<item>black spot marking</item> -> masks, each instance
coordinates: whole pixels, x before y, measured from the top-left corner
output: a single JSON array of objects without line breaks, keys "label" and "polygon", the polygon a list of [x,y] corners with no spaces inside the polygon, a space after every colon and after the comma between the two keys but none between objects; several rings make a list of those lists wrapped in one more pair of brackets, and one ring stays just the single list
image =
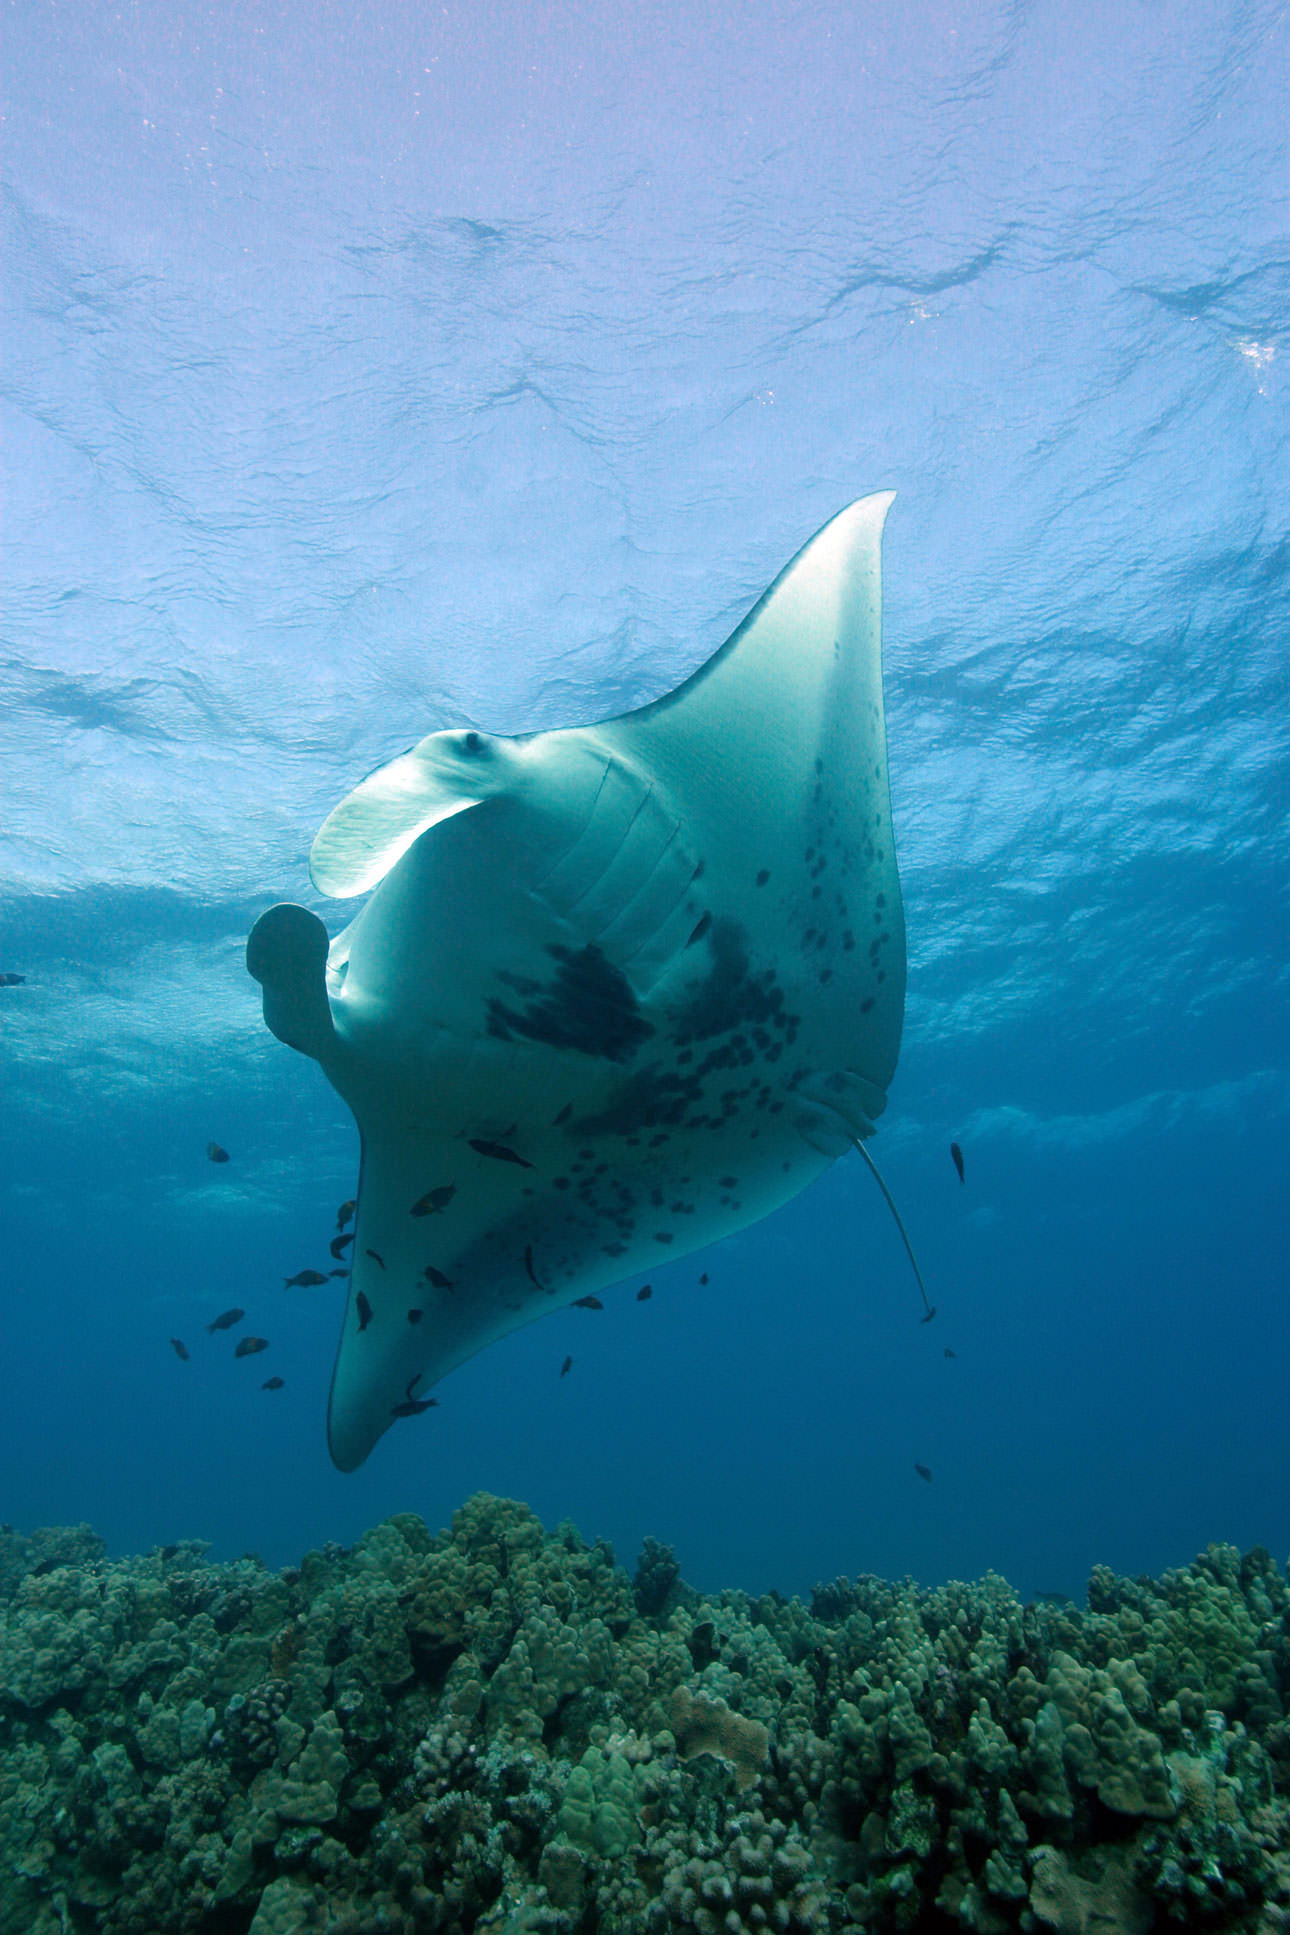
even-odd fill
[{"label": "black spot marking", "polygon": [[619,1062],[630,1059],[655,1030],[642,1017],[637,999],[625,975],[592,943],[576,951],[557,944],[547,949],[558,965],[546,991],[522,1009],[507,1007],[499,997],[490,997],[486,1004],[488,1034],[507,1041],[517,1036]]}]

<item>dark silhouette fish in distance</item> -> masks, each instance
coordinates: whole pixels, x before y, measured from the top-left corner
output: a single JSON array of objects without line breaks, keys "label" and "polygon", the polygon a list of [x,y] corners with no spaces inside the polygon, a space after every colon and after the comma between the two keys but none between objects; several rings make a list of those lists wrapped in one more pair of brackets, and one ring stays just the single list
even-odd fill
[{"label": "dark silhouette fish in distance", "polygon": [[0,986],[15,986],[25,984],[26,977],[22,973],[10,972],[2,972],[0,976]]},{"label": "dark silhouette fish in distance", "polygon": [[573,1307],[584,1308],[599,1311],[605,1309],[602,1302],[596,1295],[589,1295],[574,1300]]},{"label": "dark silhouette fish in distance", "polygon": [[915,1463],[914,1468],[918,1476],[926,1482],[932,1482],[932,1472],[928,1467],[920,1463]]},{"label": "dark silhouette fish in distance", "polygon": [[345,1268],[338,1268],[330,1271],[328,1274],[328,1279],[343,1278],[348,1278],[350,1274],[349,1270]]},{"label": "dark silhouette fish in distance", "polygon": [[358,1291],[355,1305],[358,1318],[358,1327],[360,1331],[366,1330],[372,1320],[373,1312],[370,1302],[363,1292]]},{"label": "dark silhouette fish in distance", "polygon": [[652,1295],[652,1286],[647,1283],[636,1292],[636,1301],[645,1301],[650,1299]]},{"label": "dark silhouette fish in distance", "polygon": [[206,1329],[208,1334],[228,1329],[241,1322],[245,1315],[244,1310],[240,1307],[233,1307],[222,1312],[211,1322],[207,1324]]},{"label": "dark silhouette fish in distance", "polygon": [[950,1146],[950,1153],[961,1184],[965,1182],[965,1169],[963,1153],[959,1144],[954,1140]]},{"label": "dark silhouette fish in distance", "polygon": [[328,1279],[325,1274],[312,1269],[305,1269],[295,1275],[284,1280],[284,1287],[313,1287],[325,1283]]},{"label": "dark silhouette fish in distance", "polygon": [[944,1357],[947,1359],[955,1359],[957,1354],[953,1349],[946,1347],[944,1351]]},{"label": "dark silhouette fish in distance", "polygon": [[230,1159],[228,1151],[213,1140],[207,1143],[206,1151],[207,1157],[212,1163],[219,1164],[227,1163]]},{"label": "dark silhouette fish in distance", "polygon": [[333,1258],[339,1261],[344,1255],[345,1250],[354,1240],[354,1233],[350,1232],[346,1234],[339,1234],[332,1238],[329,1245],[330,1253]]},{"label": "dark silhouette fish in distance", "polygon": [[263,1351],[269,1347],[269,1340],[256,1336],[244,1336],[236,1345],[234,1354],[236,1358],[240,1358],[257,1354]]},{"label": "dark silhouette fish in distance", "polygon": [[567,1355],[562,1364],[560,1372],[561,1379],[566,1376],[572,1368],[573,1360],[571,1355]]},{"label": "dark silhouette fish in distance", "polygon": [[354,1214],[357,1206],[355,1199],[350,1199],[340,1205],[337,1211],[337,1231],[344,1230]]},{"label": "dark silhouette fish in distance", "polygon": [[190,1352],[181,1338],[171,1337],[169,1342],[176,1355],[181,1361],[186,1362],[190,1360]]},{"label": "dark silhouette fish in distance", "polygon": [[275,1391],[284,1387],[284,1379],[280,1376],[274,1375],[261,1384],[261,1389],[265,1391]]}]

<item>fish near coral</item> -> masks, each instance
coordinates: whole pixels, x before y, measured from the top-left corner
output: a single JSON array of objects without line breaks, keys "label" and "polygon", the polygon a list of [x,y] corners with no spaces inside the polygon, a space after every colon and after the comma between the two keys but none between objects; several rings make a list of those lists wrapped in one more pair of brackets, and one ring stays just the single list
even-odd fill
[{"label": "fish near coral", "polygon": [[[329,815],[310,853],[313,885],[331,898],[371,897],[335,939],[304,906],[274,906],[257,921],[246,950],[272,1032],[317,1062],[356,1115],[363,1147],[349,1305],[365,1296],[376,1321],[345,1321],[327,1409],[329,1450],[342,1470],[358,1467],[387,1428],[411,1376],[431,1383],[531,1318],[650,1272],[662,1249],[697,1250],[773,1212],[874,1132],[896,1065],[904,1005],[905,941],[887,773],[880,648],[880,536],[891,497],[881,493],[841,511],[789,564],[726,643],[676,690],[633,712],[589,726],[508,737],[469,729],[438,730],[361,782]],[[436,1215],[436,1262],[455,1289],[423,1288],[419,1220]],[[427,1314],[417,1327],[405,1321],[411,1282]]]}]

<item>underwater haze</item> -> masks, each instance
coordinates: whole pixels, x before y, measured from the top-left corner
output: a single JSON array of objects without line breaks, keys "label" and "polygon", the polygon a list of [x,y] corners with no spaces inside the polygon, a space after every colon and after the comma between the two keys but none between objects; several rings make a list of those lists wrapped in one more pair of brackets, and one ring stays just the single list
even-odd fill
[{"label": "underwater haze", "polygon": [[[481,1488],[610,1540],[623,1562],[653,1533],[696,1587],[799,1590],[836,1575],[1006,1576],[1025,1593],[1079,1592],[1093,1563],[1137,1574],[1184,1562],[1211,1540],[1290,1550],[1290,732],[1289,14],[1272,2],[683,6],[143,3],[114,9],[34,0],[8,12],[4,82],[3,635],[0,645],[0,975],[0,1140],[4,1209],[0,1517],[22,1527],[90,1520],[117,1552],[196,1537],[279,1564],[406,1510],[438,1525]],[[270,1035],[243,955],[250,925],[280,899],[348,918],[310,886],[306,856],[321,821],[365,774],[439,727],[518,732],[609,718],[670,691],[726,638],[786,562],[835,511],[876,490],[896,491],[883,548],[886,732],[910,957],[904,1045],[872,1149],[909,1230],[938,1316],[928,1325],[893,1219],[856,1154],[767,1221],[606,1293],[604,1310],[555,1312],[473,1358],[349,1476],[330,1465],[323,1423],[346,1284],[283,1287],[300,1270],[328,1271],[337,1206],[356,1193],[358,1133],[316,1067]]]}]

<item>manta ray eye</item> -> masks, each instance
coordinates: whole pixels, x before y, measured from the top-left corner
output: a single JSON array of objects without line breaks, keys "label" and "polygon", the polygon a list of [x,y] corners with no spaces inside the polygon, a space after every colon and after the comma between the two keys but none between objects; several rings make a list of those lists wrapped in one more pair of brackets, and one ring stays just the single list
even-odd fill
[{"label": "manta ray eye", "polygon": [[484,741],[476,731],[469,731],[463,735],[461,742],[461,750],[467,754],[478,755],[486,750]]}]

